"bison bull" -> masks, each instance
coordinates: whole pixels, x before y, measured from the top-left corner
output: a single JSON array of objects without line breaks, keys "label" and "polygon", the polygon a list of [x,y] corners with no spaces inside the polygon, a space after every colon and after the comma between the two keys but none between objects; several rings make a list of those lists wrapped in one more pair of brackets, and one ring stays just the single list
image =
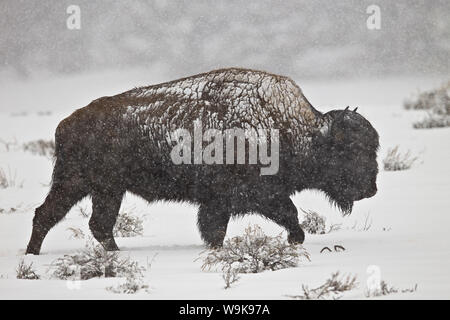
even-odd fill
[{"label": "bison bull", "polygon": [[[55,134],[56,156],[51,189],[44,202],[35,212],[32,235],[26,253],[39,254],[43,240],[50,229],[57,224],[76,203],[88,195],[92,197],[93,210],[89,225],[94,237],[108,250],[118,250],[113,235],[113,229],[124,194],[128,191],[140,196],[150,202],[161,200],[190,202],[199,205],[198,226],[203,240],[211,247],[222,246],[230,217],[250,213],[258,213],[287,229],[289,243],[300,243],[304,242],[304,233],[299,225],[297,210],[289,196],[306,189],[319,189],[345,214],[351,213],[353,202],[376,194],[378,134],[368,121],[354,110],[335,110],[324,114],[313,108],[297,85],[289,78],[264,72],[233,68],[213,71],[161,84],[138,88],[110,97],[103,97],[76,111],[59,124]],[[252,129],[277,129],[279,133],[279,167],[274,175],[260,175],[260,164],[204,164],[175,164],[170,155],[175,143],[167,137],[178,128],[192,129],[198,119],[205,128],[223,130],[231,128]]]}]

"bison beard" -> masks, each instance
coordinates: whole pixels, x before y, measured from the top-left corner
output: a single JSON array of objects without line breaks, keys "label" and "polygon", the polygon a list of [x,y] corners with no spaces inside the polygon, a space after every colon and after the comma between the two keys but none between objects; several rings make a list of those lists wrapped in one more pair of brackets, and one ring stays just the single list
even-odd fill
[{"label": "bison beard", "polygon": [[[58,223],[75,204],[86,196],[92,196],[93,210],[89,225],[94,237],[108,250],[118,250],[113,237],[113,229],[124,194],[128,191],[140,196],[150,202],[161,200],[190,202],[199,205],[198,226],[203,240],[211,247],[222,246],[230,217],[256,212],[287,229],[289,243],[300,243],[304,242],[304,234],[299,225],[297,210],[289,196],[306,189],[320,189],[346,214],[350,213],[354,201],[373,196],[376,192],[378,135],[370,123],[355,111],[337,110],[323,114],[313,108],[296,84],[288,78],[259,71],[233,68],[218,70],[158,85],[137,88],[112,97],[103,97],[78,110],[59,124],[55,134],[56,158],[51,189],[43,204],[36,209],[31,237],[26,253],[39,254],[44,237],[53,226]],[[194,120],[200,120],[205,128],[223,130],[235,128],[250,129],[278,129],[280,138],[279,169],[275,175],[260,175],[260,165],[238,164],[188,164],[176,165],[171,162],[170,153],[174,143],[167,137],[178,128],[192,130]]]}]

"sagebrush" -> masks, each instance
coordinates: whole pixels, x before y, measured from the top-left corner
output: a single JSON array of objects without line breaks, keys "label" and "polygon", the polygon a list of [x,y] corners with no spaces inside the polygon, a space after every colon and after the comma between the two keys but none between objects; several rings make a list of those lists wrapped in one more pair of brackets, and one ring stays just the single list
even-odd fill
[{"label": "sagebrush", "polygon": [[23,181],[19,181],[17,176],[17,172],[16,171],[12,172],[8,167],[8,173],[6,173],[1,167],[0,169],[0,188],[6,189],[7,188],[15,188],[13,187],[22,188],[23,186]]},{"label": "sagebrush", "polygon": [[19,263],[18,267],[16,269],[16,278],[19,279],[35,280],[40,279],[40,277],[36,272],[33,267],[33,263],[32,262],[28,264],[22,259]]},{"label": "sagebrush", "polygon": [[427,112],[427,116],[426,116],[421,120],[414,123],[413,122],[413,127],[416,129],[423,129],[438,128],[449,127],[450,125],[450,117],[447,115],[442,115],[431,112]]},{"label": "sagebrush", "polygon": [[418,160],[418,157],[412,156],[409,150],[405,153],[401,153],[399,150],[399,146],[398,145],[393,148],[388,149],[386,156],[383,160],[384,171],[397,171],[410,169],[413,164]]},{"label": "sagebrush", "polygon": [[356,275],[349,275],[340,277],[340,272],[338,271],[334,273],[333,272],[330,278],[325,281],[325,283],[318,287],[311,289],[306,285],[302,285],[303,294],[297,295],[290,295],[289,297],[297,299],[306,300],[329,299],[340,299],[343,292],[351,290],[357,287],[357,279]]},{"label": "sagebrush", "polygon": [[80,228],[70,227],[65,230],[71,231],[70,232],[71,234],[69,238],[72,239],[84,239],[85,237],[84,233]]},{"label": "sagebrush", "polygon": [[0,138],[0,144],[3,145],[6,151],[7,152],[12,151],[18,149],[18,143],[16,138],[15,138],[11,141],[7,141]]},{"label": "sagebrush", "polygon": [[366,290],[365,294],[367,298],[368,297],[372,297],[383,296],[387,295],[401,292],[402,293],[412,293],[416,291],[418,286],[416,283],[412,288],[400,289],[396,288],[392,286],[388,285],[386,281],[382,280],[379,287],[375,290]]},{"label": "sagebrush", "polygon": [[133,276],[127,276],[125,280],[126,281],[115,286],[110,286],[106,288],[107,290],[112,292],[114,293],[129,294],[133,294],[141,290],[146,290],[150,287],[144,282],[144,278],[141,276],[131,275]]},{"label": "sagebrush", "polygon": [[213,249],[207,250],[203,261],[202,270],[209,269],[215,266],[220,266],[223,271],[241,273],[256,273],[268,270],[276,270],[293,267],[297,267],[301,258],[305,258],[309,261],[309,255],[302,245],[289,244],[282,235],[282,233],[277,236],[273,237],[266,235],[258,225],[253,226],[255,227],[250,226],[246,228],[243,235],[234,237],[225,241],[222,248]]},{"label": "sagebrush", "polygon": [[223,272],[222,277],[225,283],[224,289],[229,289],[231,286],[233,284],[239,280],[240,279],[239,274],[237,269],[229,265],[223,269]]},{"label": "sagebrush", "polygon": [[139,217],[132,214],[130,210],[119,213],[118,217],[113,230],[113,235],[117,237],[132,237],[139,236],[143,235],[143,219]]},{"label": "sagebrush", "polygon": [[450,81],[440,87],[439,88],[419,93],[415,99],[405,101],[404,106],[408,110],[427,110],[427,116],[421,120],[414,123],[412,127],[419,129],[446,127],[450,126]]},{"label": "sagebrush", "polygon": [[306,232],[310,234],[324,234],[339,230],[341,228],[341,224],[331,224],[327,229],[326,224],[326,218],[322,215],[315,211],[311,210],[306,210],[300,209],[304,214],[304,219],[300,225],[302,229]]},{"label": "sagebrush", "polygon": [[49,158],[53,158],[55,151],[55,141],[51,140],[38,139],[38,140],[31,141],[23,144],[23,150],[26,151],[30,152],[35,155],[45,156]]},{"label": "sagebrush", "polygon": [[308,233],[313,234],[325,234],[326,232],[326,218],[322,216],[318,213],[314,211],[310,210],[306,211],[302,209],[301,209],[304,214],[304,219],[302,223],[300,224],[303,230]]},{"label": "sagebrush", "polygon": [[107,251],[100,245],[95,245],[89,242],[84,249],[75,254],[69,255],[65,255],[52,263],[53,273],[53,277],[60,279],[74,279],[85,280],[96,277],[133,277],[137,278],[141,276],[146,269],[142,267],[135,261],[133,261],[128,257],[124,258],[120,256],[119,252],[115,251]]}]

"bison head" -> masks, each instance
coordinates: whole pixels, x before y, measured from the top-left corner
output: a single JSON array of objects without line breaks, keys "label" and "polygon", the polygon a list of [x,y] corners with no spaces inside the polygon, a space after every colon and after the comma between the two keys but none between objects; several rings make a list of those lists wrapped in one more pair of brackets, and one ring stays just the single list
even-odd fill
[{"label": "bison head", "polygon": [[325,124],[315,142],[315,171],[320,182],[316,187],[324,192],[335,205],[345,214],[351,214],[354,201],[374,196],[377,192],[376,179],[378,171],[377,152],[379,145],[379,138],[377,132],[368,121],[355,111],[346,110],[334,110],[325,114]]}]

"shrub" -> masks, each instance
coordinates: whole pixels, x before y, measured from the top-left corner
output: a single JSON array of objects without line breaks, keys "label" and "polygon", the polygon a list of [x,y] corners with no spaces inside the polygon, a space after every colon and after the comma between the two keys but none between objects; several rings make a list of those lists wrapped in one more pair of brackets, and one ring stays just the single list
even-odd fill
[{"label": "shrub", "polygon": [[356,275],[352,276],[348,275],[345,277],[339,278],[339,271],[332,274],[330,278],[326,280],[324,284],[316,288],[312,289],[305,285],[302,285],[303,294],[299,295],[289,296],[292,298],[304,300],[323,299],[340,299],[341,297],[340,293],[351,290],[357,287]]},{"label": "shrub", "polygon": [[420,121],[414,123],[413,127],[417,129],[444,127],[450,126],[450,80],[448,83],[436,89],[420,93],[416,99],[407,101],[404,104],[405,109],[422,110],[427,110],[428,115]]},{"label": "shrub", "polygon": [[130,212],[124,211],[119,214],[115,225],[113,231],[114,236],[121,237],[130,237],[141,236],[143,233],[143,219],[139,217],[132,215]]},{"label": "shrub", "polygon": [[38,111],[37,114],[39,116],[49,116],[53,113],[50,111]]},{"label": "shrub", "polygon": [[137,277],[142,276],[144,268],[139,266],[137,262],[132,261],[128,258],[121,258],[118,251],[114,251],[112,252],[104,250],[102,246],[88,243],[85,249],[73,255],[67,255],[54,261],[51,266],[55,267],[53,274],[53,276],[59,279],[67,279],[77,277],[82,280],[85,280],[96,277]]},{"label": "shrub", "polygon": [[0,139],[0,144],[4,145],[5,150],[8,152],[14,150],[16,150],[18,147],[18,143],[16,138],[15,137],[13,141],[6,141],[2,139]]},{"label": "shrub", "polygon": [[71,232],[70,239],[83,239],[85,236],[83,231],[79,228],[70,227],[65,230],[67,230]]},{"label": "shrub", "polygon": [[207,250],[201,270],[209,269],[219,264],[224,272],[247,273],[256,273],[268,270],[276,270],[298,266],[300,258],[304,257],[309,260],[309,255],[301,245],[296,245],[287,243],[280,233],[277,237],[272,237],[265,235],[260,227],[256,225],[253,228],[250,226],[246,228],[243,236],[237,236],[226,240],[222,248]]},{"label": "shrub", "polygon": [[17,266],[16,271],[16,278],[18,279],[22,279],[35,280],[40,279],[40,277],[34,270],[32,265],[32,261],[30,264],[26,264],[23,259],[19,262],[18,268]]},{"label": "shrub", "polygon": [[303,230],[310,234],[324,234],[339,230],[341,228],[341,224],[331,224],[327,230],[326,225],[326,218],[318,213],[314,211],[310,210],[306,211],[302,209],[301,210],[304,214],[304,220],[300,225]]},{"label": "shrub", "polygon": [[4,170],[0,168],[0,188],[4,188],[4,189],[12,187],[16,187],[21,188],[23,187],[23,182],[18,182],[17,179],[17,175],[16,170],[13,175],[10,170],[9,168],[8,171],[8,176],[4,171]]},{"label": "shrub", "polygon": [[370,218],[370,213],[368,212],[363,220],[360,225],[360,221],[355,221],[353,225],[350,229],[352,230],[359,231],[368,231],[371,229],[373,221],[371,217]]},{"label": "shrub", "polygon": [[413,122],[413,127],[416,129],[425,129],[436,128],[449,127],[450,125],[450,116],[446,115],[436,114],[437,113],[428,112],[427,116],[421,120],[414,123]]},{"label": "shrub", "polygon": [[240,279],[239,274],[237,269],[232,267],[233,266],[226,266],[223,271],[223,273],[222,277],[225,283],[225,287],[223,288],[227,289],[230,288],[232,284],[236,282]]},{"label": "shrub", "polygon": [[[0,206],[0,214],[5,213],[7,213],[8,214],[17,212],[22,209],[23,210],[22,204],[18,204],[18,205],[7,208],[1,208]],[[26,208],[25,210],[27,210]]]},{"label": "shrub", "polygon": [[46,140],[41,139],[33,141],[31,141],[23,144],[23,149],[24,151],[28,151],[35,155],[45,156],[49,158],[53,158],[55,151],[55,144],[53,140]]},{"label": "shrub", "polygon": [[403,154],[399,152],[399,146],[395,146],[394,148],[389,148],[386,156],[383,161],[384,171],[393,171],[406,170],[410,168],[418,159],[418,157],[412,157],[409,150]]},{"label": "shrub", "polygon": [[435,108],[441,108],[445,107],[447,110],[446,114],[450,114],[450,81],[436,89],[420,92],[415,99],[406,100],[404,103],[404,108],[408,110],[429,110]]},{"label": "shrub", "polygon": [[386,282],[382,280],[380,283],[380,286],[378,290],[366,290],[366,294],[365,292],[366,297],[374,297],[387,295],[400,292],[405,293],[411,293],[417,291],[417,284],[415,284],[415,286],[411,288],[402,289],[400,290],[392,286],[389,286]]},{"label": "shrub", "polygon": [[[116,293],[129,294],[133,294],[141,290],[145,290],[148,291],[149,287],[144,281],[143,273],[139,273],[133,272],[135,273],[129,273],[126,277],[125,282],[119,284],[115,286],[112,286],[105,288],[109,291]],[[155,254],[151,260],[152,261],[148,261],[148,256],[147,259],[147,269],[150,269],[153,262],[157,254]]]},{"label": "shrub", "polygon": [[110,292],[118,293],[133,294],[143,289],[147,289],[150,287],[146,284],[144,284],[143,279],[142,277],[127,277],[125,282],[115,287],[113,286],[108,287],[107,290],[112,291]]},{"label": "shrub", "polygon": [[325,224],[326,218],[320,215],[316,212],[311,210],[306,211],[302,209],[300,210],[305,213],[304,218],[304,219],[302,223],[301,224],[302,229],[308,233],[313,234],[325,234],[326,232],[326,228]]},{"label": "shrub", "polygon": [[107,290],[112,292],[114,293],[133,294],[143,289],[148,289],[149,287],[148,285],[144,283],[144,280],[142,276],[127,276],[125,282],[116,286],[111,286],[106,288]]}]

